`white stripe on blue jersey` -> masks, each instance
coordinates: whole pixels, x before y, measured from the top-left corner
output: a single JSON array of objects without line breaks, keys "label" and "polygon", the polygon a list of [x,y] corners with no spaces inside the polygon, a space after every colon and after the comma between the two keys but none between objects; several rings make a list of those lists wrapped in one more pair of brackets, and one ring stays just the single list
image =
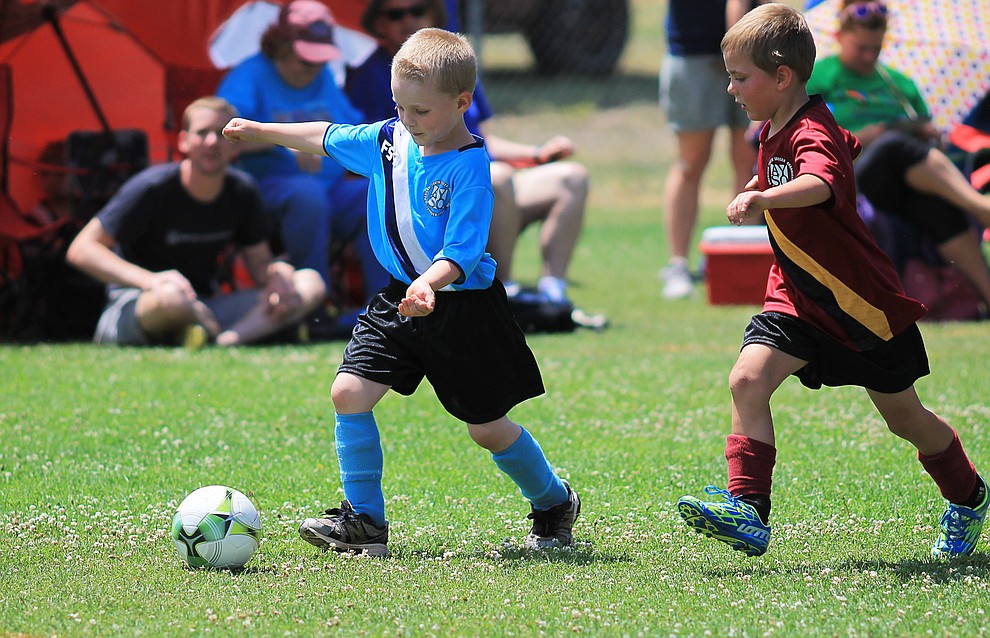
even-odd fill
[{"label": "white stripe on blue jersey", "polygon": [[[391,168],[391,190],[386,189],[390,194],[396,219],[396,223],[399,240],[410,260],[416,273],[422,273],[432,265],[433,261],[432,257],[427,255],[422,245],[416,236],[413,224],[413,210],[410,202],[407,154],[403,153],[395,153],[393,157]],[[408,147],[412,137],[400,122],[394,127],[393,140],[394,145],[399,148]]]},{"label": "white stripe on blue jersey", "polygon": [[371,179],[368,203],[368,231],[375,254],[384,267],[397,279],[409,283],[440,259],[450,260],[460,268],[465,277],[444,290],[481,289],[489,287],[494,277],[495,261],[485,250],[491,221],[494,198],[491,187],[489,159],[482,140],[477,137],[477,144],[437,155],[423,156],[418,146],[398,119],[368,125],[330,124],[324,138],[324,150],[346,168]]}]

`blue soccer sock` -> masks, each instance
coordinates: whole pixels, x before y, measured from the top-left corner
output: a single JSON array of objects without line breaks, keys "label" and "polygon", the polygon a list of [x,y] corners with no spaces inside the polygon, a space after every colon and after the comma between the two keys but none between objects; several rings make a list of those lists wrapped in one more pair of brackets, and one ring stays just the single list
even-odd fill
[{"label": "blue soccer sock", "polygon": [[357,513],[368,515],[376,525],[381,526],[386,523],[384,499],[381,483],[383,468],[383,456],[378,428],[372,412],[352,414],[335,414],[335,425],[336,447],[345,499],[349,500]]},{"label": "blue soccer sock", "polygon": [[519,488],[523,496],[528,499],[536,510],[546,510],[568,500],[567,489],[559,477],[554,473],[539,444],[523,427],[519,438],[504,451],[491,455],[497,467],[510,477]]}]

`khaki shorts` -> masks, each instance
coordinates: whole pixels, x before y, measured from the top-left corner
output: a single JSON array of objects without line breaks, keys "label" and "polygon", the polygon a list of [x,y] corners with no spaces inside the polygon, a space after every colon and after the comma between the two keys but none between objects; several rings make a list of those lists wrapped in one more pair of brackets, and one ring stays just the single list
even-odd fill
[{"label": "khaki shorts", "polygon": [[680,56],[666,55],[663,61],[660,76],[660,106],[665,111],[671,129],[677,133],[710,130],[723,126],[746,129],[751,123],[746,113],[726,91],[729,82],[723,59],[720,55],[702,55]]}]

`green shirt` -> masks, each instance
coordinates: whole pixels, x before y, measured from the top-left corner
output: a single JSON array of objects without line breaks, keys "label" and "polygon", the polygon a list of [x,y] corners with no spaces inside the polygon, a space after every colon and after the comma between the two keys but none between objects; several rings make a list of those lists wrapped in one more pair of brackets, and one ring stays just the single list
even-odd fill
[{"label": "green shirt", "polygon": [[[815,63],[813,73],[807,85],[807,93],[812,94],[821,94],[840,126],[852,131],[857,131],[870,124],[883,123],[892,123],[909,117],[897,96],[879,71],[875,70],[867,77],[850,71],[834,55],[819,60]],[[922,119],[930,117],[926,104],[913,80],[892,68],[884,66],[891,80]]]}]

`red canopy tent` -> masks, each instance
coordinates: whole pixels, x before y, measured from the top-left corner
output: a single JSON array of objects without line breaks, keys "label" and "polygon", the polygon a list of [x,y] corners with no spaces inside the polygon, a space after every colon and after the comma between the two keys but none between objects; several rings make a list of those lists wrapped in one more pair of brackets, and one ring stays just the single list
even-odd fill
[{"label": "red canopy tent", "polygon": [[[134,128],[146,132],[152,162],[166,160],[168,149],[165,80],[168,69],[214,69],[207,50],[210,37],[246,0],[0,0],[0,65],[8,65],[12,79],[11,103],[0,106],[10,110],[10,125],[6,137],[9,160],[1,183],[21,208],[31,205],[39,194],[33,175],[40,150],[50,141],[65,140],[72,131]],[[359,30],[359,16],[367,0],[322,0],[330,7],[340,25]]]}]

